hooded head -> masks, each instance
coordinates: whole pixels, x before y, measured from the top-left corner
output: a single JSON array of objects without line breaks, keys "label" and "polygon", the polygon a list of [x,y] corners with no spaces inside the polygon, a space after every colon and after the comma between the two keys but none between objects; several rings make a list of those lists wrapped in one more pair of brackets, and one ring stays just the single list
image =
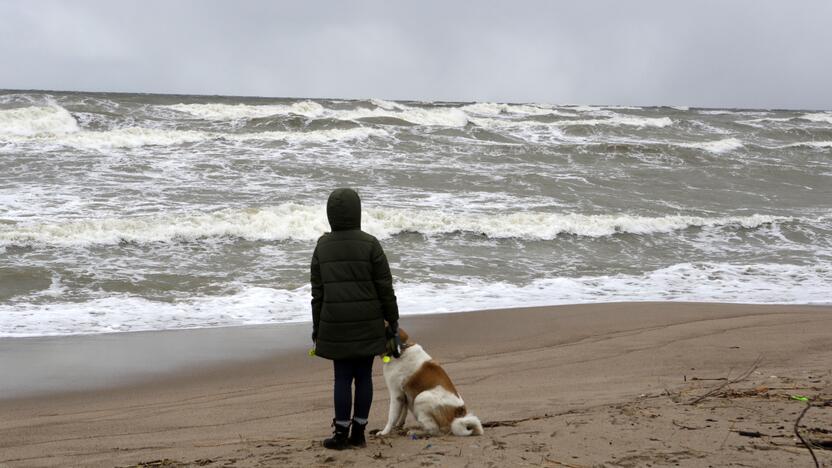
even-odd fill
[{"label": "hooded head", "polygon": [[327,204],[327,214],[329,223],[333,231],[356,229],[360,229],[361,223],[361,204],[359,196],[353,189],[347,188],[340,188],[333,191],[330,195]]}]

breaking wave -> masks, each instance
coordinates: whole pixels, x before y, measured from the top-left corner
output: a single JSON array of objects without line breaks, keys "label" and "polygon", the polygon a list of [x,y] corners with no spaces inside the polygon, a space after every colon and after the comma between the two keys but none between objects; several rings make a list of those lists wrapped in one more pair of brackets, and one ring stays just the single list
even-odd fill
[{"label": "breaking wave", "polygon": [[463,127],[468,124],[469,118],[467,114],[458,108],[438,108],[428,109],[402,106],[399,110],[374,109],[360,108],[348,111],[334,111],[332,118],[343,120],[356,120],[374,118],[390,118],[402,120],[412,124],[430,126]]},{"label": "breaking wave", "polygon": [[494,116],[503,115],[520,115],[518,116],[530,115],[534,116],[541,115],[550,115],[572,117],[579,115],[573,112],[565,112],[546,106],[541,105],[523,104],[484,103],[476,103],[464,106],[461,109],[467,113],[474,114]]},{"label": "breaking wave", "polygon": [[160,129],[137,127],[130,127],[105,131],[78,131],[73,133],[25,136],[0,137],[0,141],[7,141],[27,143],[35,142],[50,145],[60,145],[83,149],[103,150],[117,148],[136,148],[146,146],[169,146],[213,140],[240,141],[281,141],[293,144],[312,143],[325,143],[331,141],[353,141],[375,137],[380,138],[390,136],[385,130],[371,128],[331,129],[300,132],[273,131],[267,132],[235,133],[224,133],[197,131]]},{"label": "breaking wave", "polygon": [[673,120],[668,117],[661,117],[657,118],[649,117],[626,116],[618,114],[614,114],[605,118],[581,119],[559,120],[550,122],[528,121],[505,120],[487,117],[477,118],[472,118],[472,122],[480,126],[492,128],[534,128],[547,127],[551,128],[579,126],[611,126],[615,127],[624,126],[661,128],[673,125]]},{"label": "breaking wave", "polygon": [[81,131],[78,123],[67,110],[59,106],[32,106],[14,109],[0,110],[0,137],[33,137],[47,135],[60,135]]},{"label": "breaking wave", "polygon": [[807,121],[819,123],[827,123],[832,124],[832,113],[828,112],[819,112],[817,113],[807,113],[794,117],[765,117],[753,119],[737,121],[737,123],[758,126],[758,124],[766,122],[792,122]]},{"label": "breaking wave", "polygon": [[190,114],[196,117],[209,120],[232,120],[258,118],[270,116],[295,114],[317,119],[326,118],[341,120],[356,120],[378,118],[392,118],[418,125],[433,126],[462,127],[473,121],[481,125],[488,125],[488,121],[482,118],[502,116],[533,116],[546,115],[574,117],[581,111],[604,111],[609,118],[553,121],[549,125],[570,126],[582,125],[591,126],[601,125],[647,127],[664,127],[672,125],[673,121],[667,117],[644,117],[620,115],[601,108],[566,108],[556,109],[551,106],[528,104],[475,103],[459,107],[437,107],[427,108],[410,106],[390,101],[373,99],[369,101],[374,107],[358,107],[354,109],[329,109],[311,101],[304,101],[290,105],[272,105],[180,104],[165,107]]},{"label": "breaking wave", "polygon": [[832,113],[825,112],[823,113],[809,113],[801,115],[798,119],[806,120],[814,122],[820,122],[832,124]]},{"label": "breaking wave", "polygon": [[[330,229],[323,208],[288,203],[271,207],[220,210],[212,213],[181,214],[145,217],[97,219],[61,223],[0,225],[0,246],[15,245],[50,245],[65,246],[112,245],[124,242],[143,243],[229,238],[272,241],[289,240],[313,241]],[[494,238],[517,238],[527,240],[551,240],[560,235],[599,237],[621,234],[659,234],[695,227],[721,226],[751,229],[790,219],[758,214],[740,217],[712,217],[674,216],[650,217],[623,215],[592,215],[521,212],[505,214],[463,214],[434,210],[366,209],[363,218],[363,229],[380,238],[411,232],[429,236],[468,233]]]},{"label": "breaking wave", "polygon": [[234,120],[260,118],[278,115],[289,115],[294,114],[312,118],[324,115],[325,108],[316,102],[307,100],[287,105],[258,105],[209,103],[205,104],[179,104],[159,107],[175,110],[205,120]]},{"label": "breaking wave", "polygon": [[316,119],[323,118],[329,118],[339,120],[355,120],[371,118],[393,118],[420,125],[432,125],[458,127],[465,126],[468,122],[467,114],[456,108],[437,108],[427,109],[407,106],[389,101],[373,100],[375,108],[361,107],[350,110],[342,110],[328,109],[319,104],[312,101],[304,101],[290,105],[249,105],[239,104],[235,105],[219,104],[180,104],[164,107],[186,113],[199,118],[209,120],[234,120],[259,118],[277,115],[289,115],[294,114]]},{"label": "breaking wave", "polygon": [[[329,109],[316,102],[307,100],[284,105],[210,104],[178,104],[158,107],[191,115],[199,119],[229,121],[281,115],[301,115],[311,119],[332,119],[350,121],[359,121],[369,119],[393,119],[420,126],[463,127],[472,122],[482,127],[531,129],[540,127],[601,126],[665,127],[674,124],[669,117],[654,118],[622,115],[609,111],[591,119],[567,119],[545,122],[517,120],[513,117],[544,115],[575,117],[574,111],[566,113],[545,105],[519,104],[479,103],[458,107],[415,107],[389,101],[371,100],[372,107],[358,107],[354,109]],[[0,142],[45,144],[70,146],[85,149],[133,148],[145,146],[166,146],[193,143],[210,140],[247,141],[260,140],[283,141],[290,143],[319,143],[329,141],[346,141],[390,136],[386,130],[375,128],[330,129],[300,132],[272,131],[253,133],[219,132],[212,130],[183,130],[135,126],[93,131],[82,128],[70,112],[57,105],[0,110]]]}]

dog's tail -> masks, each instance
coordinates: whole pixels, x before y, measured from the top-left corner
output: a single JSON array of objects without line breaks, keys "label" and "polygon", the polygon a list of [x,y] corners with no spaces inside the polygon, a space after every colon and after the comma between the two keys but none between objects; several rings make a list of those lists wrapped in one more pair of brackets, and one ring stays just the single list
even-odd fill
[{"label": "dog's tail", "polygon": [[454,419],[451,424],[451,430],[453,434],[458,436],[483,435],[483,428],[479,418],[478,418],[472,414],[468,414],[468,415]]}]

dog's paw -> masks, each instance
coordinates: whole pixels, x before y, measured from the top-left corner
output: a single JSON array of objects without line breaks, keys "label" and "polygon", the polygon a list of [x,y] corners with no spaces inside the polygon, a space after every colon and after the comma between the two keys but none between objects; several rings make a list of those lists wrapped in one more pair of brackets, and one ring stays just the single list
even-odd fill
[{"label": "dog's paw", "polygon": [[429,434],[422,430],[409,430],[405,433],[409,438],[414,440],[419,439],[426,438],[430,435]]},{"label": "dog's paw", "polygon": [[390,431],[391,430],[377,430],[374,432],[369,433],[374,437],[383,437],[389,435]]}]

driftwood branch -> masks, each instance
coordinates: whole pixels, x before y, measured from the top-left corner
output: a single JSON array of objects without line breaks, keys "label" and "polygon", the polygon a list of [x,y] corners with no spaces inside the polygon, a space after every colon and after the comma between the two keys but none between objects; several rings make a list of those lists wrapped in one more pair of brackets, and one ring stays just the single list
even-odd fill
[{"label": "driftwood branch", "polygon": [[820,468],[819,462],[816,456],[812,447],[811,442],[807,442],[800,433],[799,428],[800,422],[812,405],[808,403],[801,413],[797,419],[794,424],[794,432],[800,440],[809,451],[811,455],[814,462],[816,468]]},{"label": "driftwood branch", "polygon": [[544,456],[542,460],[544,460],[557,466],[561,466],[569,468],[584,468],[584,465],[577,465],[552,459],[546,456]]},{"label": "driftwood branch", "polygon": [[526,418],[509,420],[502,420],[483,422],[482,424],[483,428],[504,427],[515,427],[518,423],[538,420],[547,419],[553,416],[548,414],[547,414],[542,416],[534,416]]},{"label": "driftwood branch", "polygon": [[687,405],[694,405],[709,397],[714,395],[721,391],[726,387],[730,385],[741,381],[749,377],[753,371],[757,369],[762,359],[761,357],[758,357],[749,369],[739,376],[733,379],[725,381],[725,382],[713,388],[704,394],[688,402]]},{"label": "driftwood branch", "polygon": [[685,430],[700,430],[705,429],[705,427],[701,427],[687,426],[679,423],[675,420],[671,421],[674,426],[675,426]]}]

